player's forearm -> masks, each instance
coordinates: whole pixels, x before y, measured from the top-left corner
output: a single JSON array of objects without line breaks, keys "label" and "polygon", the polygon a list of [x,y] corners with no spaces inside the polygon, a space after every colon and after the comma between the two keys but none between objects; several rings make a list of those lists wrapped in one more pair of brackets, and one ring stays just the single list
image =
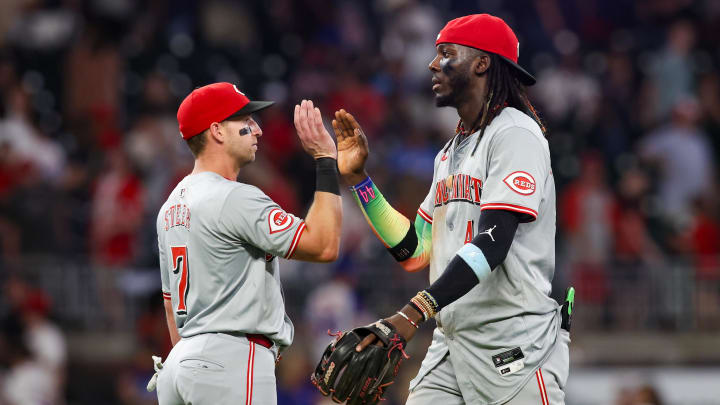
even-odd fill
[{"label": "player's forearm", "polygon": [[294,258],[300,260],[327,262],[336,260],[339,252],[340,237],[342,222],[342,209],[340,196],[329,192],[315,191],[314,200],[305,219],[306,228],[301,238],[299,246]]},{"label": "player's forearm", "polygon": [[393,208],[385,199],[380,191],[370,178],[367,177],[351,188],[354,196],[368,223],[375,234],[400,264],[408,271],[415,271],[424,268],[429,262],[431,242],[431,224],[418,215],[413,225],[409,219]]},{"label": "player's forearm", "polygon": [[176,345],[181,339],[175,323],[173,313],[171,300],[165,299],[164,302],[164,306],[167,324],[172,345]]}]

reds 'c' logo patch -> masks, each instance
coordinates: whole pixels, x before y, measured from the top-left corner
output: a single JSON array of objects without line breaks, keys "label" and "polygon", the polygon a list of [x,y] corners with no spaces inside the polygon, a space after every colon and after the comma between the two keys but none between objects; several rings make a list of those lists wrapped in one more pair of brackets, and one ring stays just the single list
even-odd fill
[{"label": "reds 'c' logo patch", "polygon": [[503,181],[511,189],[515,192],[522,195],[530,195],[534,193],[536,188],[536,184],[535,180],[529,173],[521,171],[516,171],[507,176]]},{"label": "reds 'c' logo patch", "polygon": [[270,234],[283,231],[287,229],[292,225],[293,221],[293,217],[289,215],[283,210],[278,208],[273,208],[270,212],[268,216],[269,230]]}]

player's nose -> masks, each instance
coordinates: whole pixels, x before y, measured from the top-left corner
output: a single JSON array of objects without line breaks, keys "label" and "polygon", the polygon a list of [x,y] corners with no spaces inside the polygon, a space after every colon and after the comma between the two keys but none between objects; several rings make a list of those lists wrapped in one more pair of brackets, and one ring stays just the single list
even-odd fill
[{"label": "player's nose", "polygon": [[440,68],[438,62],[439,56],[437,56],[429,63],[428,67],[430,71],[435,72],[439,72],[440,70]]},{"label": "player's nose", "polygon": [[254,119],[252,119],[251,122],[252,135],[258,138],[262,136],[263,132],[258,122]]}]

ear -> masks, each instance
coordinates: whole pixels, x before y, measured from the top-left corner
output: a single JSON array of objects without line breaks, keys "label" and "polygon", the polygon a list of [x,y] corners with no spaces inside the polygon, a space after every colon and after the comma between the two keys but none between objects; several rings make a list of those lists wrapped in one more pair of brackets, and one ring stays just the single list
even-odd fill
[{"label": "ear", "polygon": [[209,128],[209,137],[213,140],[218,143],[223,143],[226,132],[225,128],[222,124],[217,122],[213,122]]},{"label": "ear", "polygon": [[488,70],[490,66],[491,62],[490,56],[485,53],[480,53],[474,60],[472,65],[473,71],[477,76],[481,76],[485,74]]}]

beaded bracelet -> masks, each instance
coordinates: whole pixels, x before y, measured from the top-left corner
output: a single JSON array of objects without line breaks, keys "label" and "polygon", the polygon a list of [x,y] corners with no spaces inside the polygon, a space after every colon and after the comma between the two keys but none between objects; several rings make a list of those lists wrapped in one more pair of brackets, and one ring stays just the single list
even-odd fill
[{"label": "beaded bracelet", "polygon": [[423,303],[419,300],[417,296],[416,296],[411,299],[410,303],[417,308],[418,308],[420,312],[423,316],[423,320],[426,321],[430,318],[429,317],[428,311]]},{"label": "beaded bracelet", "polygon": [[437,312],[429,299],[419,292],[418,294],[410,300],[414,302],[424,310],[425,320],[430,319],[428,318],[434,317]]}]

